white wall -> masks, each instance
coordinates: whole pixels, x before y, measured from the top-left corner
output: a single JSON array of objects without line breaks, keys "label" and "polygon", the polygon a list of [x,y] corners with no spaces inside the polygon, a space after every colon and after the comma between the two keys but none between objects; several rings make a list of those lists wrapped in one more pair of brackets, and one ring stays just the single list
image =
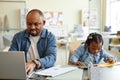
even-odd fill
[{"label": "white wall", "polygon": [[27,8],[30,9],[36,8],[41,10],[44,11],[53,11],[57,12],[58,11],[62,11],[63,13],[63,24],[67,24],[69,28],[69,31],[73,29],[74,24],[78,24],[82,21],[80,21],[81,19],[80,14],[80,10],[84,8],[88,8],[88,1],[90,0],[26,0],[27,2]]},{"label": "white wall", "polygon": [[[23,2],[8,2],[4,1],[6,2],[0,2],[0,16],[2,20],[3,21],[2,26],[4,26],[4,19],[6,14],[7,16],[9,26],[5,26],[11,28],[20,27],[20,9],[25,8],[25,3]],[[0,26],[0,28],[1,28],[1,27]]]},{"label": "white wall", "polygon": [[[59,11],[63,12],[63,24],[68,25],[69,28],[68,31],[72,30],[75,24],[80,24],[81,22],[81,16],[80,11],[85,8],[88,8],[88,1],[90,0],[51,0],[53,1],[49,0],[26,0],[26,6],[28,9],[32,9],[35,8],[39,9],[43,11],[48,11],[59,12]],[[7,14],[9,21],[10,26],[13,27],[13,26],[20,27],[20,18],[19,20],[20,16],[19,11],[20,8],[24,8],[25,6],[25,5],[23,2],[22,4],[19,2],[0,2],[0,16],[5,17],[3,16]]]}]

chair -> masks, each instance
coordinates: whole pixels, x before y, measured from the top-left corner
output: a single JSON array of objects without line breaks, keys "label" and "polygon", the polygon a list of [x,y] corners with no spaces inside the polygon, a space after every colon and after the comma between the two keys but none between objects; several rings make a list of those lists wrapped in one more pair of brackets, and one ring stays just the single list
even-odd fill
[{"label": "chair", "polygon": [[82,42],[85,42],[85,40],[80,40],[72,42],[71,42],[69,46],[69,53],[68,65],[70,65],[70,61],[69,60],[70,60],[70,56],[79,46]]},{"label": "chair", "polygon": [[5,47],[7,47],[11,45],[11,40],[12,42],[13,36],[11,35],[3,35],[3,43]]},{"label": "chair", "polygon": [[111,48],[117,48],[119,51],[120,53],[120,31],[117,31],[117,34],[113,34],[117,36],[109,39],[109,44],[108,49],[111,50]]}]

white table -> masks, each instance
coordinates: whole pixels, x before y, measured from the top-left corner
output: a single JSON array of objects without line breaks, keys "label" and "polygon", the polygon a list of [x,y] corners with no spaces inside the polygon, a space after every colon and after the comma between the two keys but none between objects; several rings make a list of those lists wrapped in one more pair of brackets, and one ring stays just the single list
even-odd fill
[{"label": "white table", "polygon": [[[120,74],[119,76],[120,72],[120,65],[116,65],[118,66],[104,67],[100,67],[98,72],[95,72],[94,74],[94,71],[92,75],[98,76],[97,79],[94,78],[96,77],[92,77],[90,80],[120,80]],[[45,78],[48,80],[86,80],[84,79],[88,77],[88,70],[84,70],[82,74],[81,71],[81,69],[76,69],[76,70],[63,74],[59,76],[53,77],[54,78],[50,77]],[[82,79],[81,77],[82,75]]]},{"label": "white table", "polygon": [[77,69],[75,70],[64,74],[51,78],[53,77],[47,77],[47,80],[82,80],[83,72],[81,69]]},{"label": "white table", "polygon": [[119,77],[120,71],[120,65],[116,65],[116,66],[105,67],[101,67],[93,68],[91,71],[91,75],[90,73],[91,77],[90,80],[120,80],[120,75]]}]

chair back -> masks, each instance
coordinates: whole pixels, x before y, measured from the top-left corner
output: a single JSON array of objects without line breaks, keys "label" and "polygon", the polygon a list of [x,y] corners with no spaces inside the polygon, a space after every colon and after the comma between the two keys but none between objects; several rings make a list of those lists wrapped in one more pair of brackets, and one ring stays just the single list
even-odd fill
[{"label": "chair back", "polygon": [[79,40],[77,41],[71,42],[69,46],[69,56],[68,61],[68,65],[70,65],[70,60],[69,62],[70,58],[70,55],[73,54],[74,51],[79,47],[82,42],[85,42],[85,40]]}]

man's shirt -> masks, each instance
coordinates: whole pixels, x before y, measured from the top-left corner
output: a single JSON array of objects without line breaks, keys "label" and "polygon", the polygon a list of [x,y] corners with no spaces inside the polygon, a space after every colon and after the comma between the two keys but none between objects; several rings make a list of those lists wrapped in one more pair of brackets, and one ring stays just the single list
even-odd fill
[{"label": "man's shirt", "polygon": [[[41,33],[40,38],[37,43],[37,48],[40,59],[39,58],[41,65],[42,68],[47,68],[53,66],[56,60],[57,47],[56,40],[55,36],[50,32],[46,29],[43,28],[42,32]],[[27,54],[31,44],[30,39],[29,40],[30,35],[27,29],[25,30],[20,32],[14,35],[12,42],[12,43],[9,50],[12,51],[24,51],[25,53],[25,58],[27,62]]]}]

